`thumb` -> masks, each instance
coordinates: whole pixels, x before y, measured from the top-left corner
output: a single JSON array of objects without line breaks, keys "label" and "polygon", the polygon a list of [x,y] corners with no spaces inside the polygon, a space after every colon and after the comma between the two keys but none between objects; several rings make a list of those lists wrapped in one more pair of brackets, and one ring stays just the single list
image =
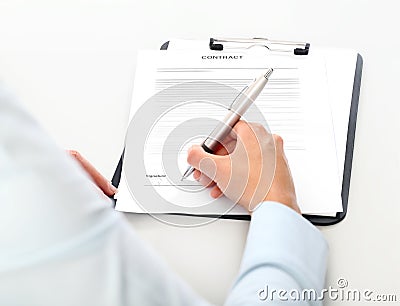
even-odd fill
[{"label": "thumb", "polygon": [[190,165],[204,174],[214,181],[218,181],[218,177],[220,176],[220,171],[224,168],[223,165],[228,157],[226,156],[216,155],[208,153],[199,145],[194,145],[188,150],[188,154],[187,161]]}]

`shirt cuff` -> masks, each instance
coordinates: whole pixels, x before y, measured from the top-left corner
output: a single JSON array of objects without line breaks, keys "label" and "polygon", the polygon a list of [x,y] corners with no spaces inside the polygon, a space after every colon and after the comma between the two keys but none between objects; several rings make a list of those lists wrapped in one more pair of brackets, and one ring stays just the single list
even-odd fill
[{"label": "shirt cuff", "polygon": [[318,229],[307,220],[292,209],[278,202],[264,202],[253,212],[252,219],[250,226],[245,250],[242,261],[241,274],[251,270],[260,265],[271,265],[286,271],[296,279],[301,287],[308,288],[322,289],[324,285],[328,250],[328,246],[323,236]]}]

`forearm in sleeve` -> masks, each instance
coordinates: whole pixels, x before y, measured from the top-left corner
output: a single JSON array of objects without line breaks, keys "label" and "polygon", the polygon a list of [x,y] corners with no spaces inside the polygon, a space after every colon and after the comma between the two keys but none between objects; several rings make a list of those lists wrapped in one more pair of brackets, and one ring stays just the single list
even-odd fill
[{"label": "forearm in sleeve", "polygon": [[253,214],[239,275],[226,301],[226,305],[284,305],[292,303],[299,305],[321,305],[323,301],[319,300],[324,284],[328,247],[321,233],[310,223],[300,215],[288,207],[276,202],[264,202]]},{"label": "forearm in sleeve", "polygon": [[103,196],[80,166],[52,141],[33,118],[16,102],[14,97],[0,86],[0,196],[2,203],[2,212],[0,216],[0,305],[7,305],[209,305],[206,301],[199,296],[170,269],[155,252],[140,239],[122,215],[112,209],[110,201]]}]

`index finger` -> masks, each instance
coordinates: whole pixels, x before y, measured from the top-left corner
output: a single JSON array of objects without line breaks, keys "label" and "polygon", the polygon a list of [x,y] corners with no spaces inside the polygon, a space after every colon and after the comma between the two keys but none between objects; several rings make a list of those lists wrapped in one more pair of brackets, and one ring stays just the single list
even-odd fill
[{"label": "index finger", "polygon": [[97,171],[95,167],[78,152],[74,150],[68,150],[68,153],[79,162],[79,163],[89,175],[97,186],[108,196],[111,196],[115,194],[117,190],[99,171]]}]

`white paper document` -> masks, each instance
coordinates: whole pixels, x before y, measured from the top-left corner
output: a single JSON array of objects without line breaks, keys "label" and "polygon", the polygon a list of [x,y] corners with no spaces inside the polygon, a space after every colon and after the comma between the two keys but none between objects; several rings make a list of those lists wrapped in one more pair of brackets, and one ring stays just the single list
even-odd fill
[{"label": "white paper document", "polygon": [[[303,214],[331,215],[342,211],[341,190],[341,165],[336,146],[326,64],[322,56],[299,56],[251,54],[247,52],[215,52],[208,50],[177,51],[143,51],[139,53],[130,114],[130,120],[136,120],[136,116],[149,103],[155,104],[161,115],[157,115],[141,129],[136,128],[135,133],[143,133],[144,144],[141,151],[130,155],[128,150],[124,157],[124,165],[135,165],[136,161],[144,164],[143,169],[123,169],[117,197],[116,210],[139,213],[178,213],[219,215],[224,214],[246,214],[245,210],[224,197],[215,200],[210,197],[208,189],[190,193],[178,181],[169,178],[166,160],[176,159],[176,173],[180,175],[186,170],[186,150],[192,143],[201,143],[202,138],[212,131],[213,124],[201,119],[206,118],[215,121],[222,120],[227,110],[223,106],[235,97],[243,88],[269,68],[274,68],[274,72],[265,88],[255,102],[254,117],[251,112],[244,119],[250,121],[261,113],[271,132],[283,136],[285,149],[295,184],[298,203]],[[156,193],[158,197],[175,205],[166,205],[155,200],[157,197],[149,197],[148,203],[143,197],[134,195],[138,189],[148,194]],[[184,141],[184,131],[202,131],[189,141]],[[142,178],[135,186],[134,191],[131,182],[132,174]],[[188,183],[196,188],[197,182],[192,180]]]}]

